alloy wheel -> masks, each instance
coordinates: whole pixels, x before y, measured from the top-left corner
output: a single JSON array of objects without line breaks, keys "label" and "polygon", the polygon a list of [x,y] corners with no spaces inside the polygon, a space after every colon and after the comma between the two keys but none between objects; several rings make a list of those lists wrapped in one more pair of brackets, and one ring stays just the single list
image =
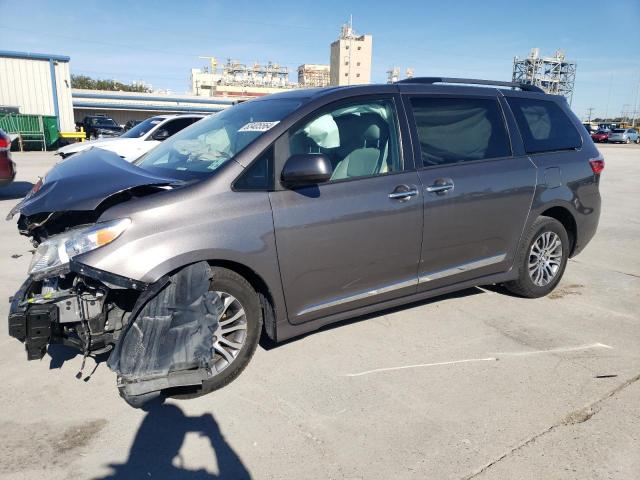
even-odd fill
[{"label": "alloy wheel", "polygon": [[539,235],[532,244],[529,254],[528,266],[530,278],[536,286],[542,287],[547,285],[553,281],[560,269],[563,254],[562,243],[559,237],[555,232],[547,231]]},{"label": "alloy wheel", "polygon": [[247,338],[247,318],[244,308],[238,299],[226,292],[216,291],[223,303],[223,312],[219,320],[217,328],[213,335],[214,358],[213,362],[216,372],[219,373],[230,365],[237,357],[245,343]]}]

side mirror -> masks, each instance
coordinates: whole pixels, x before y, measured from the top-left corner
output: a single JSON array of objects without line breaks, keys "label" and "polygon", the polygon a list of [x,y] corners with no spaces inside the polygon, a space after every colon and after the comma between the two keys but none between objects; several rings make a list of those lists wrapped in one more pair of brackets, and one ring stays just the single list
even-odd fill
[{"label": "side mirror", "polygon": [[158,141],[163,141],[170,137],[170,134],[168,130],[164,129],[159,129],[152,135],[152,139]]},{"label": "side mirror", "polygon": [[288,188],[293,188],[314,185],[326,182],[331,178],[332,172],[332,164],[326,155],[322,154],[294,154],[286,162],[282,171],[281,178],[282,183]]}]

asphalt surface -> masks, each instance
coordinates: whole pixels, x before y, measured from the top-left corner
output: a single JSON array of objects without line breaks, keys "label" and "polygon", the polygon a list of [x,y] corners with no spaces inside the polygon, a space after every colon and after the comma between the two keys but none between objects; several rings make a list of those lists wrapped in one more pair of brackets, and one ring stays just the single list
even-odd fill
[{"label": "asphalt surface", "polygon": [[[496,289],[476,289],[385,312],[319,332],[268,351],[259,348],[247,370],[226,389],[195,400],[169,402],[146,411],[131,409],[118,397],[114,376],[102,362],[87,381],[75,379],[82,358],[66,348],[55,348],[41,361],[27,362],[23,345],[7,336],[6,326],[0,329],[0,479],[141,478],[191,479],[196,478],[474,479],[640,479],[640,214],[640,146],[602,145],[607,164],[602,179],[603,209],[599,232],[583,253],[570,262],[559,288],[547,298],[528,300],[509,296]],[[18,235],[14,221],[0,223],[0,318],[7,318],[8,300],[24,279],[30,256],[28,240]],[[1,218],[53,163],[52,154],[15,154],[19,172],[16,184],[0,191]],[[84,371],[85,379],[96,364],[90,359]]]}]

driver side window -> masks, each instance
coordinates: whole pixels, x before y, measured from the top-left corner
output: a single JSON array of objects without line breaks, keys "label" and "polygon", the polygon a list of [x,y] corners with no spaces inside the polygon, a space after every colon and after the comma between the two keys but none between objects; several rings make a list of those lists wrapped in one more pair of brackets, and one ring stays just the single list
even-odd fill
[{"label": "driver side window", "polygon": [[194,119],[190,117],[183,118],[179,118],[169,121],[159,128],[168,131],[169,137],[177,133],[188,126],[194,123]]},{"label": "driver side window", "polygon": [[325,110],[290,134],[290,155],[309,153],[324,154],[331,160],[333,170],[330,182],[354,178],[389,174],[404,170],[400,155],[395,110],[392,100],[368,100],[362,102],[343,105]]}]

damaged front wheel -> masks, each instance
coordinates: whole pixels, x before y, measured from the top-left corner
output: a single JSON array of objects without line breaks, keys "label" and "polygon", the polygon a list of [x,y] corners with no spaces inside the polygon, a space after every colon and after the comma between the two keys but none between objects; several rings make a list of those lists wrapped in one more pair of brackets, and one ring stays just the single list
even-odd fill
[{"label": "damaged front wheel", "polygon": [[262,311],[258,295],[248,281],[242,276],[231,270],[219,267],[212,267],[212,279],[209,290],[218,293],[223,304],[223,310],[217,327],[213,334],[212,340],[214,349],[213,368],[213,376],[203,381],[201,385],[171,388],[163,393],[167,396],[184,399],[198,397],[212,392],[225,386],[234,380],[245,368],[255,352],[260,336],[263,322]]}]

